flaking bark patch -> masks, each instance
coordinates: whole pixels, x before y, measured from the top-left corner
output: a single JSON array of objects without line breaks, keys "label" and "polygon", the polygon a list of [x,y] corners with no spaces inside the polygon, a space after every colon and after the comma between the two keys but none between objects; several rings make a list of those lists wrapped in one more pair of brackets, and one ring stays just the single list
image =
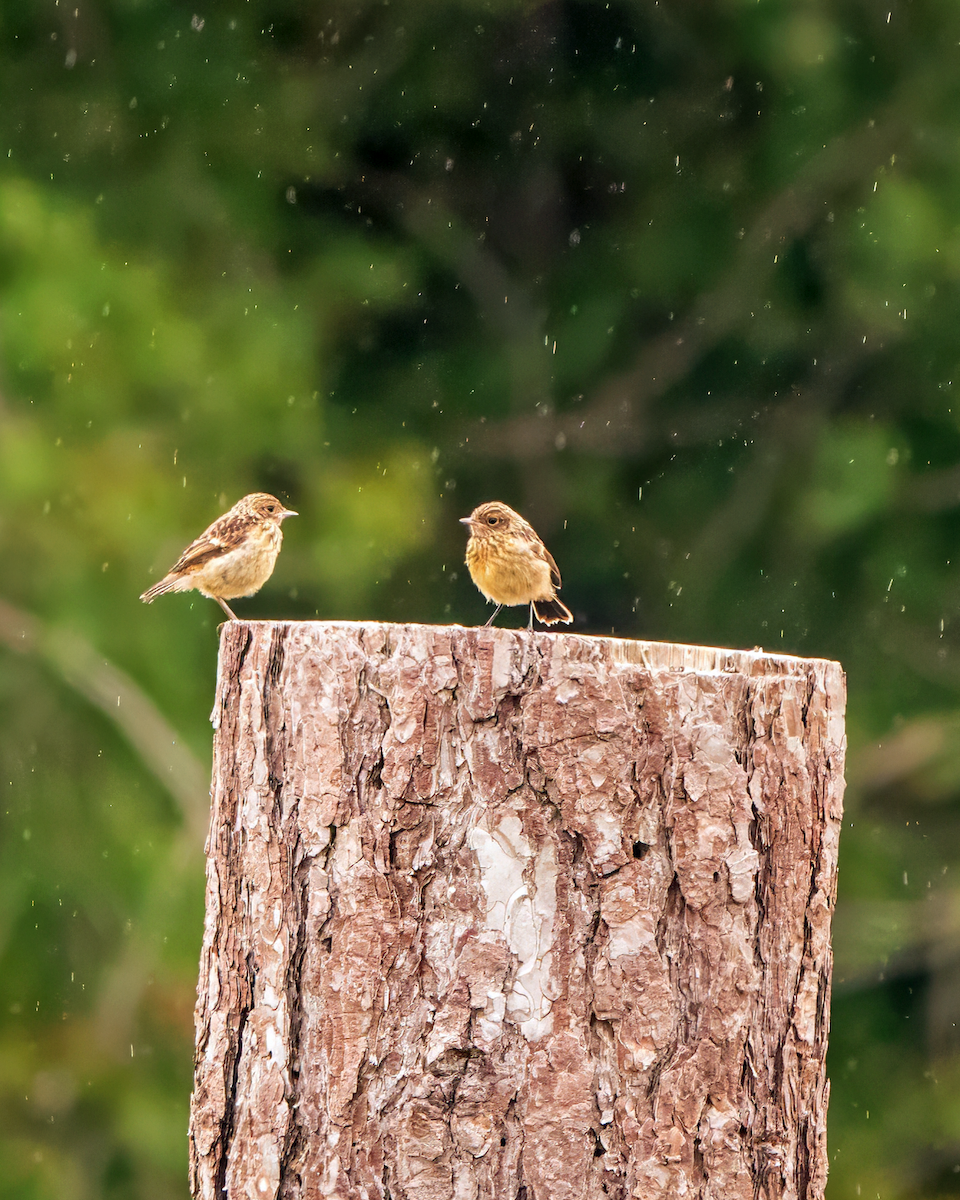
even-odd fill
[{"label": "flaking bark patch", "polygon": [[819,1200],[824,1189],[831,920],[842,795],[844,681],[837,664],[750,653],[492,629],[340,623],[229,623],[223,629],[216,705],[214,782],[191,1125],[191,1183],[195,1197],[380,1200],[590,1200],[599,1197]]}]

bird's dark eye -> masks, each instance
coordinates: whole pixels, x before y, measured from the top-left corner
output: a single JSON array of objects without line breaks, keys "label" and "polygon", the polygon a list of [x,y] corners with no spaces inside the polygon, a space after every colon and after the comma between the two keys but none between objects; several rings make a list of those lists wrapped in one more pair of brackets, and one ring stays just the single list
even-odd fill
[{"label": "bird's dark eye", "polygon": [[271,514],[275,512],[275,505],[271,504],[267,506],[267,511]]},{"label": "bird's dark eye", "polygon": [[499,517],[493,515],[487,517],[488,524],[492,525],[496,525],[499,521]]}]

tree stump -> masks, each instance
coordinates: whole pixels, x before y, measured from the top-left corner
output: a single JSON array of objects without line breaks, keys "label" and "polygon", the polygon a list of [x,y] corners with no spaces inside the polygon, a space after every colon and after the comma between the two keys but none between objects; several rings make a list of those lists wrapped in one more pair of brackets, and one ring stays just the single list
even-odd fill
[{"label": "tree stump", "polygon": [[215,763],[191,1126],[191,1190],[202,1200],[330,1197],[354,1200],[593,1200],[597,1198],[821,1198],[825,1184],[830,945],[842,796],[844,678],[838,664],[769,654],[499,629],[376,624],[228,622],[223,628],[215,710]]}]

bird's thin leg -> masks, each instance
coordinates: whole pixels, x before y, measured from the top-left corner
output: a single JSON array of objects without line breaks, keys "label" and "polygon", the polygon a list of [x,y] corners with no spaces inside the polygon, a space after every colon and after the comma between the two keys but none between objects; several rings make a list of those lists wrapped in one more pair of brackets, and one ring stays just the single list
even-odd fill
[{"label": "bird's thin leg", "polygon": [[531,602],[529,610],[528,631],[533,631],[534,610],[534,606],[532,602]]},{"label": "bird's thin leg", "polygon": [[503,604],[498,604],[496,608],[493,613],[483,627],[487,627],[491,625],[495,618],[501,610]]},{"label": "bird's thin leg", "polygon": [[218,597],[214,597],[228,617],[231,620],[237,621],[238,619],[230,608],[222,598]]}]

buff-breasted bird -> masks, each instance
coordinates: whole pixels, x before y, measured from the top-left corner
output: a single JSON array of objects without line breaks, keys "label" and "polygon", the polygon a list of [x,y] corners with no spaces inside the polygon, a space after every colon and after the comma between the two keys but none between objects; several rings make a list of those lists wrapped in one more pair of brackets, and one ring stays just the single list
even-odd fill
[{"label": "buff-breasted bird", "polygon": [[141,595],[140,600],[149,603],[162,594],[196,589],[204,596],[216,600],[231,621],[237,619],[226,600],[252,595],[259,590],[272,574],[282,543],[282,520],[299,514],[286,508],[274,496],[264,493],[255,493],[246,496],[215,521],[187,547],[167,574]]},{"label": "buff-breasted bird", "polygon": [[561,577],[555,561],[536,532],[523,517],[502,502],[489,502],[481,505],[462,521],[470,530],[466,551],[466,561],[472,580],[485,597],[498,606],[486,624],[490,625],[503,606],[530,604],[529,630],[533,628],[534,614],[542,624],[570,623],[573,619],[572,613],[557,597],[556,593],[561,584]]}]

